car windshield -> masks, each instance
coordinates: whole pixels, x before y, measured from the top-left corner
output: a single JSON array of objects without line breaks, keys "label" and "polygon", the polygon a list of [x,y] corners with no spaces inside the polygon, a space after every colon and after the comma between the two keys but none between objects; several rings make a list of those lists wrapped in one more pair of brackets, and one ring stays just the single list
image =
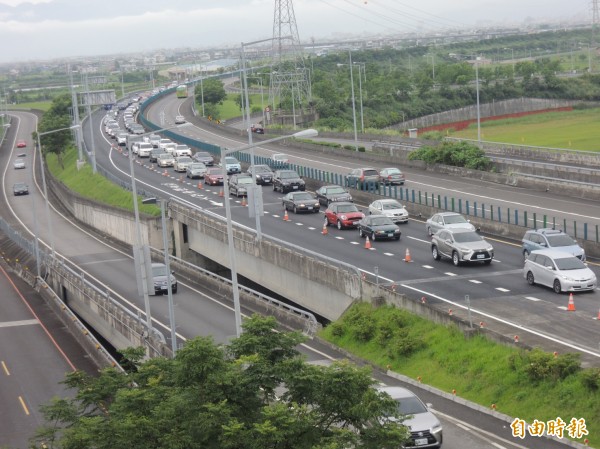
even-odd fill
[{"label": "car windshield", "polygon": [[373,169],[374,170],[364,170],[364,175],[367,176],[378,176],[378,172],[377,171]]},{"label": "car windshield", "polygon": [[475,242],[483,240],[483,239],[480,235],[475,232],[460,232],[462,233],[458,233],[454,234],[454,237],[455,241],[460,243]]},{"label": "car windshield", "polygon": [[467,222],[465,218],[461,215],[449,215],[444,217],[445,223],[448,224],[454,224],[465,223]]},{"label": "car windshield", "polygon": [[293,199],[298,201],[309,200],[314,200],[314,199],[310,193],[301,193],[292,196]]},{"label": "car windshield", "polygon": [[326,194],[345,194],[346,192],[342,187],[336,186],[334,187],[329,187],[325,189]]},{"label": "car windshield", "polygon": [[388,175],[400,174],[402,172],[398,169],[392,168],[388,169],[386,171]]},{"label": "car windshield", "polygon": [[564,234],[560,234],[562,235],[547,236],[548,241],[551,247],[572,246],[578,244],[569,236]]},{"label": "car windshield", "polygon": [[577,270],[582,269],[587,267],[581,260],[576,257],[566,257],[564,258],[559,258],[554,260],[559,270]]},{"label": "car windshield", "polygon": [[211,154],[209,154],[204,152],[197,152],[195,155],[198,157],[213,157],[209,155]]},{"label": "car windshield", "polygon": [[396,202],[385,202],[387,203],[382,203],[382,206],[383,210],[387,210],[400,209],[403,207],[400,203]]},{"label": "car windshield", "polygon": [[173,157],[168,153],[164,152],[166,153],[163,153],[159,154],[159,158],[164,159],[168,159]]},{"label": "car windshield", "polygon": [[280,175],[281,179],[293,179],[298,177],[297,173],[292,171],[289,171],[285,172],[281,172]]},{"label": "car windshield", "polygon": [[238,159],[232,158],[225,158],[226,165],[227,164],[237,164],[240,163],[236,160]]},{"label": "car windshield", "polygon": [[241,177],[243,178],[238,178],[238,184],[253,184],[254,181],[249,177]]},{"label": "car windshield", "polygon": [[152,271],[153,277],[160,276],[166,276],[166,267],[165,265],[161,265],[159,266],[154,266],[152,267]]},{"label": "car windshield", "polygon": [[352,205],[342,205],[337,208],[338,213],[342,213],[357,212],[358,210],[356,206]]},{"label": "car windshield", "polygon": [[188,163],[192,161],[192,159],[188,157],[179,157],[178,160],[179,163]]},{"label": "car windshield", "polygon": [[416,414],[425,413],[427,410],[423,404],[418,398],[414,397],[409,397],[405,398],[396,399],[398,405],[398,410],[400,414],[405,415],[412,415]]},{"label": "car windshield", "polygon": [[192,163],[194,164],[190,164],[190,169],[201,169],[205,168],[204,164],[198,163]]},{"label": "car windshield", "polygon": [[222,173],[220,169],[211,169],[207,172],[211,175],[222,175]]},{"label": "car windshield", "polygon": [[371,224],[375,226],[389,225],[394,223],[388,218],[386,217],[378,217],[372,219]]}]

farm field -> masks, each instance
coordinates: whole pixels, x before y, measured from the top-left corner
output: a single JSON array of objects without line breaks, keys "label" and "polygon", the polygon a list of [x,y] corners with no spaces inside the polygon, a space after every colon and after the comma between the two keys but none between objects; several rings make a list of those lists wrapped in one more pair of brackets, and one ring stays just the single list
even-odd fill
[{"label": "farm field", "polygon": [[[600,151],[600,108],[588,109],[559,112],[552,112],[530,115],[523,117],[489,121],[481,123],[481,140],[516,144],[590,151]],[[477,139],[477,126],[474,122],[466,130],[455,132],[450,132],[450,136],[460,138]]]}]

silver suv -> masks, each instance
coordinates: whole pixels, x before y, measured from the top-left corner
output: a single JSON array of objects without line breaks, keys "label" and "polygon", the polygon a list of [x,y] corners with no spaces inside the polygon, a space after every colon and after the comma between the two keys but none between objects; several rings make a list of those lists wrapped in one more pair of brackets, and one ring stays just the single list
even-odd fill
[{"label": "silver suv", "polygon": [[525,260],[533,250],[546,249],[550,248],[570,254],[585,262],[586,258],[584,249],[579,246],[577,242],[567,234],[560,230],[547,228],[531,230],[526,232],[522,240],[522,249]]},{"label": "silver suv", "polygon": [[489,265],[493,259],[494,253],[493,246],[475,231],[463,229],[442,229],[435,233],[432,238],[431,247],[432,255],[435,260],[439,260],[443,257],[450,258],[456,267],[463,262],[482,262]]}]

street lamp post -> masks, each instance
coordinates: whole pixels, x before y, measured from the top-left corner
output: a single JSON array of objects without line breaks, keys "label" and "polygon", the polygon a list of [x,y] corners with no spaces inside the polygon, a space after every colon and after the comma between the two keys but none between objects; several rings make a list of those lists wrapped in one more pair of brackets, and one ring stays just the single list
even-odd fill
[{"label": "street lamp post", "polygon": [[[137,189],[135,179],[133,159],[133,154],[130,150],[129,155],[129,160],[131,183],[134,211],[134,216],[136,228],[136,244],[134,245],[134,261],[138,261],[140,265],[142,294],[143,295],[148,333],[150,334],[152,327],[151,311],[149,297],[148,286],[147,269],[141,227],[139,212],[139,208],[137,200]],[[185,127],[191,125],[189,123],[182,124],[166,128],[164,128],[141,134],[140,137],[172,129]],[[139,274],[136,266],[136,276]]]},{"label": "street lamp post", "polygon": [[58,129],[53,130],[40,133],[37,133],[37,145],[39,153],[41,167],[42,181],[45,200],[46,220],[47,218],[52,259],[55,257],[55,250],[52,223],[50,216],[49,205],[49,199],[47,191],[47,187],[44,168],[43,163],[43,159],[41,145],[41,136],[52,134],[57,132],[71,130],[79,128],[80,125],[74,125],[74,126]]},{"label": "street lamp post", "polygon": [[[235,252],[230,200],[229,195],[228,178],[226,164],[222,162],[223,185],[224,197],[226,216],[228,244],[228,253],[230,266],[233,294],[236,334],[238,338],[241,334],[241,314]],[[276,137],[265,141],[247,145],[239,148],[233,149],[221,148],[221,161],[224,161],[226,155],[236,152],[241,152],[251,150],[257,146],[271,143],[288,138],[309,138],[318,135],[317,131],[313,129],[308,129],[289,135]]]},{"label": "street lamp post", "polygon": [[167,293],[168,299],[169,325],[170,327],[172,356],[175,357],[177,350],[177,340],[172,290],[172,284],[170,278],[171,274],[170,263],[170,259],[168,249],[168,243],[166,219],[165,212],[167,200],[154,198],[149,198],[143,201],[144,204],[153,204],[160,203],[161,211],[161,220],[163,243],[164,262],[166,269],[168,281]]},{"label": "street lamp post", "polygon": [[476,106],[477,112],[477,132],[478,142],[480,146],[481,144],[481,131],[480,108],[480,97],[479,86],[478,65],[479,57],[475,57],[476,80],[476,102],[477,108]]},{"label": "street lamp post", "polygon": [[361,69],[362,67],[362,72],[364,75],[365,81],[366,83],[366,64],[363,62],[354,62],[354,64],[358,65],[359,69],[359,96],[360,106],[361,128],[361,133],[364,134],[364,120],[363,103],[362,84],[362,80]]}]

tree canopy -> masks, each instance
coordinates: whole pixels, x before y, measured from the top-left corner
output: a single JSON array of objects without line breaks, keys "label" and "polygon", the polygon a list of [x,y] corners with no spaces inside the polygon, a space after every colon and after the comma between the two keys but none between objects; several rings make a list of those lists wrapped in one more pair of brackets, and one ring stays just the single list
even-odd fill
[{"label": "tree canopy", "polygon": [[64,383],[76,391],[73,399],[56,399],[41,408],[47,422],[37,433],[35,444],[45,443],[48,448],[80,449],[149,448],[289,449],[398,448],[408,436],[407,428],[402,425],[395,401],[376,390],[368,368],[358,368],[346,362],[337,362],[329,366],[308,364],[296,348],[305,338],[297,332],[274,332],[275,319],[253,316],[245,321],[243,334],[226,346],[216,345],[211,338],[198,337],[188,342],[173,359],[158,358],[142,361],[142,350],[125,351],[136,368],[127,374],[112,368],[105,369],[95,378],[80,372],[68,374]]}]

